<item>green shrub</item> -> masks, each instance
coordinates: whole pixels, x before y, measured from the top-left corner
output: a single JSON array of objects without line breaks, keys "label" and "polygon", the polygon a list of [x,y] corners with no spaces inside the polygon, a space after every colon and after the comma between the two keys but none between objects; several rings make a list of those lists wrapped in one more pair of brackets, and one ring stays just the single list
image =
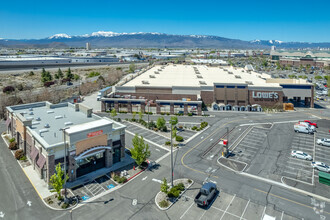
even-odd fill
[{"label": "green shrub", "polygon": [[180,183],[175,186],[174,187],[181,192],[182,190],[183,192],[185,188],[183,183]]},{"label": "green shrub", "polygon": [[11,142],[9,145],[9,149],[12,150],[17,150],[18,148],[17,143],[15,142]]},{"label": "green shrub", "polygon": [[165,208],[169,206],[169,202],[166,200],[161,200],[163,201],[159,202],[159,206],[163,208]]},{"label": "green shrub", "polygon": [[182,142],[183,141],[183,137],[181,136],[176,136],[176,141],[178,142]]},{"label": "green shrub", "polygon": [[113,178],[113,180],[121,184],[121,183],[125,183],[127,180],[127,178],[123,176],[123,177],[118,176],[120,175],[115,175]]},{"label": "green shrub", "polygon": [[19,160],[25,161],[27,158],[24,154]]},{"label": "green shrub", "polygon": [[166,115],[170,115],[170,113],[166,113]]},{"label": "green shrub", "polygon": [[90,73],[87,75],[87,78],[91,78],[97,76],[101,75],[100,74],[99,72],[94,72],[94,71]]},{"label": "green shrub", "polygon": [[12,139],[9,139],[10,144],[11,143],[15,141],[15,138],[10,138]]},{"label": "green shrub", "polygon": [[166,145],[168,146],[172,143],[170,141],[166,141],[165,144]]},{"label": "green shrub", "polygon": [[192,180],[190,179],[188,179],[188,183],[191,184],[192,182]]},{"label": "green shrub", "polygon": [[193,116],[193,113],[188,113],[188,116]]},{"label": "green shrub", "polygon": [[24,151],[21,149],[20,149],[16,151],[15,153],[15,157],[18,161],[23,155],[24,157]]},{"label": "green shrub", "polygon": [[165,113],[163,112],[159,113],[162,115],[165,115]]},{"label": "green shrub", "polygon": [[197,127],[196,131],[200,131],[202,129],[198,128]]},{"label": "green shrub", "polygon": [[162,129],[163,132],[167,132],[167,127],[165,125]]},{"label": "green shrub", "polygon": [[174,187],[170,189],[167,195],[168,195],[168,197],[172,198],[176,198],[179,197],[180,193],[180,189],[179,191],[178,189]]},{"label": "green shrub", "polygon": [[197,126],[194,126],[190,129],[195,130],[197,129]]},{"label": "green shrub", "polygon": [[61,207],[63,208],[61,209],[66,209],[70,206],[69,205],[68,203],[63,203]]},{"label": "green shrub", "polygon": [[208,122],[203,122],[205,121],[201,122],[200,127],[203,129],[208,126]]}]

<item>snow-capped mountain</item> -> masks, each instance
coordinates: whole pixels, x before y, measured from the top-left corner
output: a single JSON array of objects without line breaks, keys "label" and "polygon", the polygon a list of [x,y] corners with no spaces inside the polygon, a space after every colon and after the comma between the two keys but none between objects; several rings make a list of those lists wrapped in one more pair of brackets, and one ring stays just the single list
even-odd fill
[{"label": "snow-capped mountain", "polygon": [[146,48],[150,47],[157,48],[162,48],[166,47],[171,48],[210,48],[233,49],[270,49],[270,47],[274,45],[278,48],[314,48],[319,47],[328,48],[330,47],[330,43],[285,42],[278,40],[261,40],[257,39],[252,41],[245,41],[237,39],[231,39],[218,36],[206,35],[180,35],[151,32],[118,33],[110,31],[99,31],[88,34],[80,35],[69,35],[64,33],[58,34],[42,39],[18,40],[0,40],[0,47],[13,47],[17,48],[32,47],[36,47],[40,48],[45,47],[63,48],[74,47],[84,47],[88,41],[91,44],[93,48],[112,47],[122,47],[131,48],[142,47]]},{"label": "snow-capped mountain", "polygon": [[71,36],[63,33],[59,34],[56,34],[48,38],[49,39],[56,39],[67,38],[71,38]]}]

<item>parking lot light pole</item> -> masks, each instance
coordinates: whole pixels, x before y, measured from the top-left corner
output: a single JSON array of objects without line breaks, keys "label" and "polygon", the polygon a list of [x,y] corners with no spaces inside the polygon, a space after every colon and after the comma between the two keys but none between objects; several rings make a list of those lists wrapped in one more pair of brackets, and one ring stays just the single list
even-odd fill
[{"label": "parking lot light pole", "polygon": [[171,139],[171,185],[173,188],[173,174],[174,176],[173,169],[173,148],[172,137],[172,133],[173,125],[171,120],[170,119],[171,131],[171,137],[170,135]]},{"label": "parking lot light pole", "polygon": [[68,129],[71,127],[64,127],[66,128],[61,128],[60,131],[63,131],[64,145],[64,187],[65,201],[67,201],[67,190],[66,183],[67,179],[66,176],[67,178],[67,173],[66,168],[67,170],[66,163],[67,151],[66,136],[66,129]]}]

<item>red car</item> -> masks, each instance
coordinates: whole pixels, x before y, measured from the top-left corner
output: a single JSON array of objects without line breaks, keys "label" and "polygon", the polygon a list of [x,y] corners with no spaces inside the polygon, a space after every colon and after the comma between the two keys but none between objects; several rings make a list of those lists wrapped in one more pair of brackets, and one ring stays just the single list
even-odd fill
[{"label": "red car", "polygon": [[303,122],[309,123],[311,125],[316,126],[314,127],[318,128],[317,123],[314,123],[308,120],[306,120]]}]

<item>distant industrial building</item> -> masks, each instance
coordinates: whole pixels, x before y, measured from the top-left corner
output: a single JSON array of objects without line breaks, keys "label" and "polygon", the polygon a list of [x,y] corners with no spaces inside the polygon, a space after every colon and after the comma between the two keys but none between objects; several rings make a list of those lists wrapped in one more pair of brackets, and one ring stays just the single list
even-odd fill
[{"label": "distant industrial building", "polygon": [[271,61],[274,62],[278,62],[282,65],[300,66],[300,65],[304,66],[308,65],[316,67],[320,67],[329,66],[330,64],[330,52],[324,51],[318,51],[314,52],[308,51],[309,52],[293,51],[287,51],[271,50],[270,57],[271,55]]},{"label": "distant industrial building", "polygon": [[88,41],[86,44],[86,50],[91,50],[91,45]]},{"label": "distant industrial building", "polygon": [[39,102],[35,103],[7,107],[7,117],[6,126],[8,134],[12,137],[16,139],[19,148],[24,150],[26,156],[33,166],[39,177],[49,184],[50,177],[55,173],[55,168],[58,163],[64,164],[64,158],[66,154],[67,167],[66,166],[69,177],[69,181],[75,181],[76,179],[96,170],[104,168],[110,168],[115,164],[125,159],[125,126],[108,118],[98,116],[92,113],[92,110],[81,104],[72,104],[68,103],[56,104],[52,104],[48,102]]},{"label": "distant industrial building", "polygon": [[257,105],[264,107],[282,108],[284,102],[292,100],[298,102],[304,102],[305,106],[313,107],[313,84],[308,83],[302,79],[273,79],[267,74],[254,72],[251,68],[247,67],[246,69],[220,66],[216,67],[212,67],[203,65],[157,65],[141,74],[132,80],[121,86],[116,86],[110,98],[101,98],[103,111],[114,108],[120,111],[146,111],[147,103],[157,113],[161,113],[167,111],[172,114],[181,112],[185,114],[192,112],[201,115],[202,103],[209,105],[213,104],[237,106],[237,107]]}]

